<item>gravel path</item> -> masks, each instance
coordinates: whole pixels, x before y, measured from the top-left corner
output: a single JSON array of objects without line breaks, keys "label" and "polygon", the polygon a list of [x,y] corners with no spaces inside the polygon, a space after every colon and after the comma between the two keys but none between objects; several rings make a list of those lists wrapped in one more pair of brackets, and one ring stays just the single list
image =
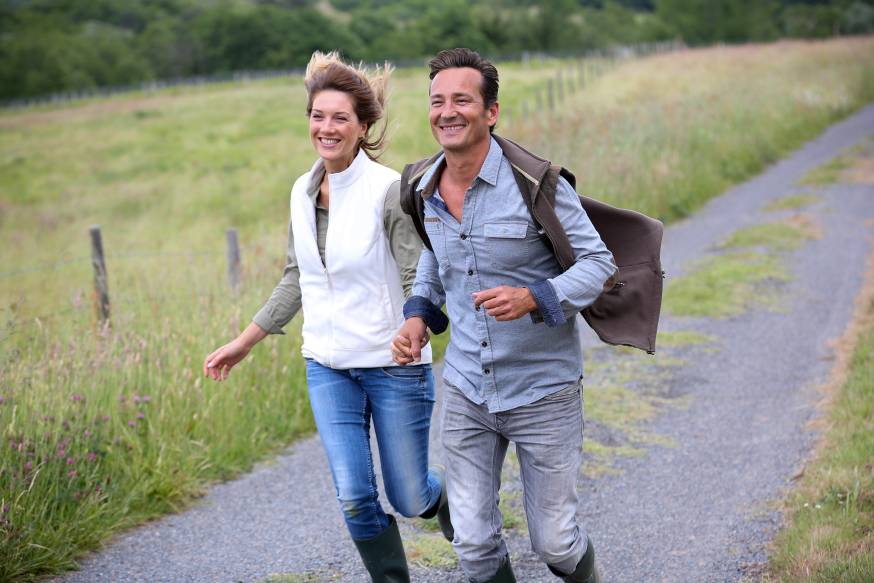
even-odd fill
[{"label": "gravel path", "polygon": [[[780,521],[773,504],[804,460],[813,440],[807,424],[816,414],[817,388],[826,378],[831,366],[830,341],[840,336],[849,321],[874,233],[874,186],[857,184],[802,189],[795,184],[803,174],[874,134],[874,106],[870,106],[829,130],[756,178],[723,194],[690,218],[667,229],[663,254],[664,267],[673,278],[688,273],[693,261],[718,252],[713,247],[738,228],[775,219],[781,215],[762,211],[765,204],[789,194],[814,190],[821,199],[804,210],[815,217],[823,236],[782,257],[794,279],[778,286],[779,309],[759,307],[728,319],[663,317],[662,330],[695,330],[717,338],[710,349],[690,348],[683,353],[683,364],[630,388],[660,394],[668,404],[643,429],[671,441],[648,447],[644,456],[617,458],[613,474],[580,477],[581,517],[590,530],[607,583],[698,582],[736,582],[767,558],[765,546]],[[275,573],[309,574],[295,581],[368,582],[333,497],[333,488],[319,439],[315,436],[293,444],[285,454],[237,480],[215,486],[194,508],[127,532],[84,561],[81,570],[53,580],[60,582],[251,582]],[[509,542],[519,582],[557,582],[531,552],[523,530],[511,531]],[[413,568],[413,581],[453,583],[464,581],[459,568]],[[641,356],[599,349],[588,335],[582,340],[592,358],[640,360]],[[415,521],[402,521],[405,537],[414,535]],[[434,441],[432,458],[440,459],[439,445]],[[604,433],[595,423],[586,432]],[[519,488],[514,475],[506,486]]]}]

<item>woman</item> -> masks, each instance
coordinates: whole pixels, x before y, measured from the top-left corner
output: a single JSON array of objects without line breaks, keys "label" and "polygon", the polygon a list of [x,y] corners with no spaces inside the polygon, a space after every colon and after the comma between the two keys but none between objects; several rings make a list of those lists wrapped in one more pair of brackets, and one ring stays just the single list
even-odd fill
[{"label": "woman", "polygon": [[203,373],[219,381],[266,335],[276,333],[303,307],[303,346],[310,401],[316,424],[327,454],[345,523],[374,582],[410,581],[403,548],[395,517],[385,513],[379,503],[369,437],[371,416],[377,438],[387,496],[393,507],[404,516],[438,517],[444,533],[452,540],[442,468],[427,470],[428,438],[434,395],[430,348],[423,350],[421,364],[396,367],[389,348],[394,331],[403,324],[402,305],[413,284],[421,244],[408,217],[399,209],[399,173],[375,162],[384,145],[385,127],[377,134],[373,126],[382,117],[390,68],[374,73],[342,63],[337,54],[315,52],[305,74],[310,138],[319,158],[311,169],[297,180],[292,188],[287,265],[282,279],[250,325],[237,338],[206,357]]}]

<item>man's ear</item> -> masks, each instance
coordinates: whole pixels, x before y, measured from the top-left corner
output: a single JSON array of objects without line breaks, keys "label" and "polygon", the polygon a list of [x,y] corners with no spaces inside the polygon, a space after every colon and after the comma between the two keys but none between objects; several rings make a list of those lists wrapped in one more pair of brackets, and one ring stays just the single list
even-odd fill
[{"label": "man's ear", "polygon": [[500,107],[499,102],[495,101],[492,105],[487,108],[487,114],[488,124],[490,127],[495,125],[498,120]]}]

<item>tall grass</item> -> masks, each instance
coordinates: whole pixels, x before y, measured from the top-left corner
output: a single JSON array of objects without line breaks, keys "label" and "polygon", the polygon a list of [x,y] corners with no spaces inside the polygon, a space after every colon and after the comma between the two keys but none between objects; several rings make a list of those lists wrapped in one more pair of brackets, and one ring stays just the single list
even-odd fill
[{"label": "tall grass", "polygon": [[[0,564],[0,580],[25,579],[71,567],[76,556],[116,530],[179,507],[211,481],[232,476],[311,428],[296,323],[290,324],[287,337],[267,339],[223,384],[205,383],[199,372],[204,354],[237,333],[266,298],[281,272],[290,183],[311,164],[301,83],[273,80],[242,86],[220,86],[104,100],[61,109],[0,114]],[[502,64],[502,104],[513,120],[500,131],[571,167],[580,179],[580,190],[668,219],[680,216],[874,97],[874,39],[691,51],[623,64],[563,101],[554,115],[522,120],[521,105],[562,63]],[[426,121],[427,77],[422,69],[396,73],[390,112],[393,143],[384,160],[395,167],[435,150]],[[111,328],[100,328],[92,318],[87,227],[102,224],[113,310]],[[237,296],[229,293],[224,282],[224,228],[236,225],[243,243],[244,286]]]}]

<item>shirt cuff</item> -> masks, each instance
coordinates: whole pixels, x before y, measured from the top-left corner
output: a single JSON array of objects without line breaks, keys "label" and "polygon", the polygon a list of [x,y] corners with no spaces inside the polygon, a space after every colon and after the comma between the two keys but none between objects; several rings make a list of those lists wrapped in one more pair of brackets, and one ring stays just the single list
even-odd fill
[{"label": "shirt cuff", "polygon": [[269,334],[275,334],[284,335],[285,333],[281,326],[277,325],[271,315],[271,310],[269,306],[265,306],[255,314],[252,321]]},{"label": "shirt cuff", "polygon": [[566,323],[567,319],[562,309],[560,302],[552,285],[546,279],[532,283],[527,286],[531,293],[539,309],[539,318],[536,318],[532,312],[532,318],[535,323],[541,320],[549,327],[555,327]]},{"label": "shirt cuff", "polygon": [[404,318],[408,319],[411,317],[421,317],[425,322],[429,329],[435,334],[440,334],[445,331],[448,326],[449,321],[447,316],[433,303],[428,299],[422,296],[414,295],[407,299],[404,305],[403,310]]}]

